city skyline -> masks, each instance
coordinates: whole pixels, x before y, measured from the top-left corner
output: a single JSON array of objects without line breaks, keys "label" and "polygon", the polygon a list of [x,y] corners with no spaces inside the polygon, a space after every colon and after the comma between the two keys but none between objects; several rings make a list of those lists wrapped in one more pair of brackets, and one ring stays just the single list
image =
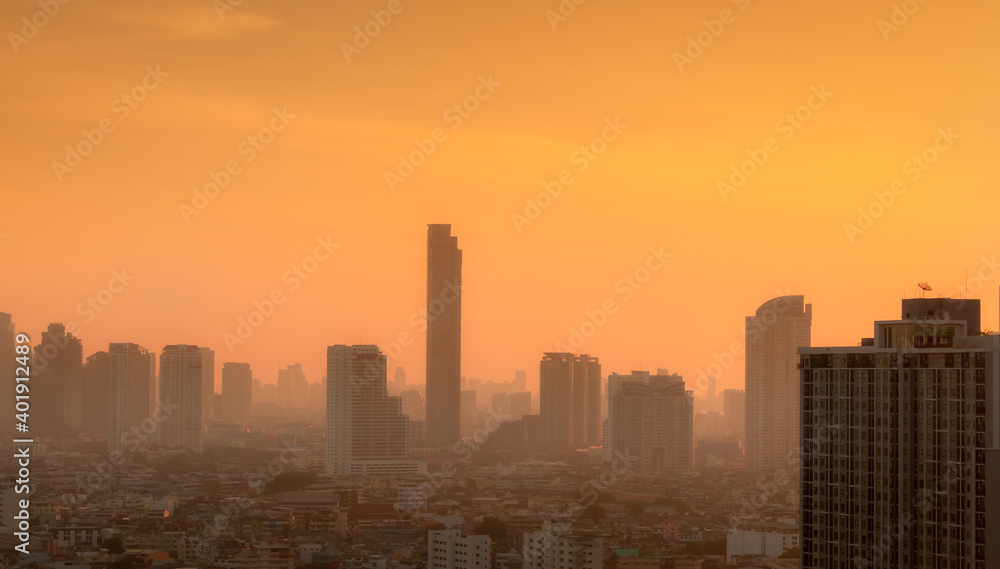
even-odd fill
[{"label": "city skyline", "polygon": [[[310,377],[322,376],[324,349],[330,342],[373,343],[386,350],[404,332],[415,340],[391,359],[419,383],[425,357],[411,316],[425,306],[423,233],[426,223],[451,223],[472,258],[465,267],[464,375],[505,379],[512,369],[531,369],[540,352],[556,349],[607,299],[619,301],[619,309],[579,351],[599,353],[610,370],[667,365],[691,379],[742,338],[742,313],[779,294],[804,294],[816,308],[816,342],[831,343],[857,335],[868,323],[841,308],[877,315],[924,281],[951,297],[996,254],[990,240],[992,126],[1000,123],[998,74],[968,71],[996,68],[988,23],[1000,16],[998,5],[954,1],[947,8],[925,5],[896,32],[882,33],[878,22],[891,19],[893,2],[846,1],[825,7],[728,1],[672,7],[653,2],[581,6],[564,22],[549,23],[545,7],[519,2],[487,7],[409,7],[349,63],[341,49],[370,18],[373,7],[243,5],[221,20],[210,3],[182,0],[160,7],[110,2],[85,11],[63,10],[29,42],[0,56],[10,73],[23,78],[0,96],[12,113],[11,136],[0,142],[8,167],[0,191],[11,210],[26,213],[0,221],[0,259],[33,252],[32,279],[5,279],[0,291],[21,330],[37,336],[49,323],[76,321],[91,348],[124,341],[157,348],[183,340],[214,348],[220,361],[247,361],[270,383],[280,363],[301,361]],[[723,199],[716,185],[770,136],[782,146],[739,190]],[[58,180],[51,167],[105,117],[116,127],[80,166]],[[383,178],[438,127],[449,138],[393,192]],[[223,338],[276,288],[287,300],[230,354]],[[650,247],[674,254],[627,302],[614,285],[644,264]],[[674,59],[726,8],[736,19],[681,71]],[[186,221],[181,212],[230,160],[240,160],[241,173]],[[950,128],[961,138],[917,179],[902,168]],[[824,88],[833,94],[789,140],[774,125]],[[583,172],[570,159],[618,118],[627,126]],[[490,75],[500,84],[456,130],[443,114],[472,95]],[[275,108],[295,115],[248,164],[240,143],[273,123]],[[235,63],[228,53],[260,49],[259,38],[301,32],[308,38],[256,57],[254,65]],[[566,168],[575,180],[532,220],[526,214],[527,204]],[[35,2],[9,2],[0,11],[13,34],[38,7]],[[994,277],[978,288],[987,327],[998,328]],[[288,272],[316,253],[319,238],[335,243],[305,280]],[[108,305],[87,306],[123,268],[128,278]],[[852,243],[843,225],[858,225],[858,208],[884,209]],[[119,98],[144,82],[155,87],[133,110]],[[739,387],[744,372],[739,362],[719,377],[719,389]],[[887,208],[877,200],[898,177],[908,186]],[[536,63],[541,59],[588,61],[587,72]],[[523,37],[513,48],[471,40],[481,31],[485,37]],[[854,271],[880,271],[875,282],[836,279]],[[419,39],[455,25],[469,34],[445,34],[440,44]],[[921,219],[941,227],[940,238],[925,243]],[[316,77],[288,64],[291,59],[322,70]],[[825,264],[801,263],[818,250],[828,257]],[[608,33],[618,55],[592,39]],[[99,224],[90,213],[95,204],[107,204]],[[685,327],[657,327],[658,320],[685,321]],[[516,230],[514,213],[532,221]],[[357,211],[379,212],[376,225]],[[274,187],[296,187],[273,200]],[[65,53],[64,44],[88,48]],[[587,264],[585,280],[574,269]]]}]

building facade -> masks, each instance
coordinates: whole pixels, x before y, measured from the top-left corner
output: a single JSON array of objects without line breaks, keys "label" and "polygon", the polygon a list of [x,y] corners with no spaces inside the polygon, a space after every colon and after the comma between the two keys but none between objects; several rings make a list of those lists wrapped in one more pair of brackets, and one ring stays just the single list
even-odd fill
[{"label": "building facade", "polygon": [[552,448],[572,447],[583,448],[601,444],[601,368],[598,358],[583,354],[578,356],[570,353],[558,352],[544,353],[540,366],[540,413],[543,431],[544,444]]},{"label": "building facade", "polygon": [[428,532],[428,569],[492,569],[492,564],[491,538],[487,535],[476,535],[464,536],[459,529],[449,529],[447,530],[432,530]]},{"label": "building facade", "polygon": [[326,473],[333,476],[388,476],[420,473],[424,467],[420,462],[409,460],[409,418],[402,413],[401,398],[388,396],[386,381],[386,356],[374,345],[347,346],[337,345],[328,348],[327,389],[327,440]]},{"label": "building facade", "polygon": [[427,444],[432,447],[450,447],[460,439],[461,395],[461,330],[462,252],[457,243],[457,237],[451,235],[451,226],[446,224],[433,224],[428,226],[427,265],[427,307],[426,311],[427,327],[426,354],[426,414],[425,437]]},{"label": "building facade", "polygon": [[784,469],[790,456],[798,454],[800,429],[799,402],[800,397],[797,348],[810,346],[812,309],[810,304],[804,304],[804,296],[783,296],[764,303],[753,316],[747,317],[745,353],[746,363],[746,436],[747,467],[753,472],[773,472]]},{"label": "building facade", "polygon": [[223,364],[221,375],[222,401],[222,419],[227,422],[237,424],[246,424],[251,414],[253,379],[250,363],[227,362]]},{"label": "building facade", "polygon": [[[121,452],[125,450],[125,435],[130,429],[143,427],[143,422],[150,420],[155,410],[156,386],[156,370],[155,355],[139,345],[128,343],[111,343],[108,352],[108,420],[107,427],[109,452]],[[147,429],[153,426],[148,424]]]},{"label": "building facade", "polygon": [[160,374],[159,403],[164,409],[165,419],[159,427],[159,443],[162,448],[171,449],[188,449],[195,452],[203,452],[203,382],[205,377],[203,369],[204,350],[196,346],[182,344],[165,346],[160,358]]},{"label": "building facade", "polygon": [[693,461],[693,392],[685,390],[683,378],[678,375],[651,375],[647,372],[634,372],[629,377],[613,373],[609,378],[608,439],[605,450],[608,461],[616,457],[625,461],[638,472],[650,474],[691,470]]},{"label": "building facade", "polygon": [[973,320],[976,335],[969,335],[964,313],[914,311],[912,302],[904,301],[903,320],[875,322],[875,337],[863,339],[860,346],[800,348],[802,389],[802,469],[801,473],[802,563],[803,569],[839,567],[991,569],[1000,565],[1000,470],[1000,336],[979,336],[977,318]]}]

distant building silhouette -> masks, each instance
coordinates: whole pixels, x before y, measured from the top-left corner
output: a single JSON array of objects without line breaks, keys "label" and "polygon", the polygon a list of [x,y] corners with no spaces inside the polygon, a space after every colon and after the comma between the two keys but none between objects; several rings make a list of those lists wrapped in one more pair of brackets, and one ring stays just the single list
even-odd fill
[{"label": "distant building silhouette", "polygon": [[[166,417],[159,429],[159,445],[167,449],[186,449],[196,452],[202,452],[204,421],[202,415],[204,408],[203,396],[205,392],[203,386],[206,377],[203,369],[205,353],[210,352],[196,346],[179,344],[164,347],[160,360],[160,376],[159,403],[163,408],[163,413]],[[214,393],[209,403],[214,406]]]},{"label": "distant building silhouette", "polygon": [[416,474],[426,469],[423,464],[409,459],[409,417],[403,414],[401,398],[388,396],[386,380],[387,357],[374,345],[336,345],[328,348],[326,474],[333,476],[394,476]]},{"label": "distant building silhouette", "polygon": [[460,439],[461,395],[461,322],[462,252],[457,243],[457,237],[451,235],[451,226],[446,224],[430,224],[428,228],[427,267],[427,308],[426,379],[426,404],[427,412],[425,436],[429,447],[449,447]]},{"label": "distant building silhouette", "polygon": [[253,380],[251,367],[249,363],[227,362],[223,364],[221,376],[222,386],[222,419],[227,422],[242,425],[246,424],[252,412],[251,402],[252,398]]},{"label": "distant building silhouette", "polygon": [[425,421],[426,416],[425,403],[423,398],[419,390],[413,389],[411,390],[406,390],[400,393],[402,404],[403,413],[409,416],[412,421]]},{"label": "distant building silhouette", "polygon": [[514,420],[522,418],[525,415],[529,415],[532,411],[532,393],[524,390],[523,392],[513,393],[509,395],[509,413]]},{"label": "distant building silhouette", "polygon": [[99,351],[87,357],[83,369],[83,401],[82,426],[85,431],[97,434],[106,434],[109,426],[110,374],[109,353],[105,351]]},{"label": "distant building silhouette", "polygon": [[203,364],[202,395],[203,408],[202,413],[202,420],[207,423],[214,418],[215,368],[215,351],[206,347],[201,347],[202,359]]},{"label": "distant building silhouette", "polygon": [[744,390],[728,389],[723,390],[723,412],[729,424],[732,433],[736,440],[741,441],[745,441],[745,431],[746,399]]},{"label": "distant building silhouette", "polygon": [[302,364],[296,363],[279,370],[278,374],[277,387],[278,405],[284,409],[305,409],[308,405],[308,384],[303,369]]},{"label": "distant building silhouette", "polygon": [[477,394],[477,390],[464,390],[460,392],[461,412],[461,431],[465,434],[470,434],[474,428],[478,417]]},{"label": "distant building silhouette", "polygon": [[527,391],[526,376],[526,370],[516,370],[513,388],[513,392],[522,392]]},{"label": "distant building silhouette", "polygon": [[67,333],[64,324],[50,324],[42,335],[41,341],[34,349],[31,370],[32,375],[31,384],[32,388],[31,399],[34,408],[31,414],[32,426],[42,431],[56,432],[64,430],[76,430],[82,427],[82,413],[83,383],[82,378],[83,352],[81,340],[71,333]]},{"label": "distant building silhouette", "polygon": [[810,346],[812,309],[810,304],[804,304],[804,296],[785,296],[770,300],[760,306],[755,315],[746,318],[746,390],[746,442],[747,466],[751,471],[770,472],[786,469],[791,456],[797,455],[799,448],[800,417],[798,360],[797,348]]},{"label": "distant building silhouette", "polygon": [[585,354],[577,356],[569,353],[552,352],[544,354],[540,367],[540,412],[545,444],[552,447],[572,447],[583,448],[599,444],[601,437],[601,415],[600,411],[601,395],[601,367],[598,359]]},{"label": "distant building silhouette", "polygon": [[605,444],[605,461],[625,461],[638,472],[649,474],[674,471],[686,471],[692,469],[693,451],[693,391],[685,391],[685,383],[680,375],[652,375],[644,371],[635,371],[630,375],[610,374],[608,382],[609,403],[608,418],[608,439]]},{"label": "distant building silhouette", "polygon": [[[108,370],[107,406],[108,410],[107,426],[108,440],[108,452],[134,451],[144,447],[157,426],[149,422],[155,410],[156,394],[155,390],[156,374],[155,355],[139,345],[128,343],[111,343],[107,354]],[[133,436],[137,442],[133,443],[131,438],[126,439],[126,433],[137,427],[141,434],[143,427],[150,432],[141,437]],[[88,366],[92,365],[89,358]]]},{"label": "distant building silhouette", "polygon": [[[14,408],[15,383],[16,354],[16,332],[12,314],[0,312],[0,409],[9,414]],[[10,419],[9,417],[4,419],[3,423],[7,424]]]},{"label": "distant building silhouette", "polygon": [[903,320],[875,321],[873,338],[864,338],[860,346],[800,348],[802,399],[801,469],[802,569],[841,567],[1000,568],[1000,416],[1000,335],[979,336],[979,300],[909,299],[903,301]]}]

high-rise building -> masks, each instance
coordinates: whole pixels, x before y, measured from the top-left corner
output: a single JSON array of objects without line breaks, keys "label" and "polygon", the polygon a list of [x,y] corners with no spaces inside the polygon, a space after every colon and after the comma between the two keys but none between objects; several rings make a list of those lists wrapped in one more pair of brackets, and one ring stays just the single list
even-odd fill
[{"label": "high-rise building", "polygon": [[601,394],[601,368],[598,359],[585,354],[577,356],[569,353],[551,352],[544,354],[540,367],[540,412],[545,444],[552,447],[572,446],[576,448],[583,448],[599,444],[601,437],[601,414],[600,410]]},{"label": "high-rise building", "polygon": [[37,407],[35,412],[31,412],[31,422],[41,430],[58,431],[66,429],[79,429],[82,425],[82,414],[83,383],[82,379],[83,355],[82,341],[71,333],[67,333],[64,324],[50,324],[42,336],[41,342],[34,349],[31,369],[32,375],[32,404]]},{"label": "high-rise building", "polygon": [[652,375],[644,371],[636,371],[629,375],[610,374],[609,380],[608,439],[604,448],[606,460],[624,460],[639,472],[650,474],[691,470],[693,458],[693,392],[685,390],[683,378],[678,375]]},{"label": "high-rise building", "polygon": [[386,356],[374,345],[347,346],[336,345],[328,348],[326,471],[331,476],[386,476],[416,474],[426,469],[420,462],[409,460],[409,417],[403,414],[401,399],[387,395]]},{"label": "high-rise building", "polygon": [[475,428],[478,416],[477,396],[479,392],[470,389],[461,391],[460,396],[460,405],[461,429],[463,434],[469,434]]},{"label": "high-rise building", "polygon": [[[840,567],[994,569],[1000,561],[1000,439],[1000,335],[978,336],[979,300],[926,299],[948,301],[954,309],[928,314],[927,310],[914,310],[913,300],[903,301],[903,320],[875,321],[873,338],[864,338],[858,346],[801,348],[802,416],[801,497],[802,519],[801,565],[804,569]],[[976,311],[975,317],[964,314],[959,308]]]},{"label": "high-rise building", "polygon": [[308,405],[308,384],[303,369],[302,364],[296,363],[287,366],[285,369],[280,369],[278,373],[277,387],[278,405],[284,409],[305,409]]},{"label": "high-rise building", "polygon": [[403,413],[409,416],[412,421],[425,421],[426,415],[425,402],[419,390],[412,389],[403,391],[400,394],[402,405]]},{"label": "high-rise building", "polygon": [[728,422],[731,431],[736,440],[741,441],[745,440],[745,421],[746,399],[744,390],[728,389],[723,390],[723,412]]},{"label": "high-rise building", "polygon": [[202,420],[207,423],[214,418],[215,373],[215,351],[206,347],[201,347],[203,371],[202,388]]},{"label": "high-rise building", "polygon": [[515,375],[513,387],[513,392],[523,392],[527,391],[527,387],[526,370],[515,370]]},{"label": "high-rise building", "polygon": [[[139,345],[128,343],[111,343],[107,354],[108,364],[108,381],[107,398],[108,418],[107,427],[109,452],[132,450],[133,444],[127,444],[125,434],[134,428],[152,429],[147,420],[151,419],[156,409],[156,385],[155,355]],[[144,443],[147,439],[141,439],[139,443]]]},{"label": "high-rise building", "polygon": [[509,413],[513,421],[521,418],[525,415],[531,414],[532,408],[532,392],[524,391],[517,393],[512,393],[509,397]]},{"label": "high-rise building", "polygon": [[427,299],[426,388],[426,413],[425,437],[429,446],[438,448],[451,446],[460,439],[461,395],[461,326],[462,252],[457,243],[457,237],[451,235],[451,226],[446,224],[433,224],[428,226],[427,267]]},{"label": "high-rise building", "polygon": [[85,431],[93,432],[102,434],[106,433],[109,425],[109,405],[110,397],[109,393],[110,381],[109,352],[101,351],[88,356],[83,367],[82,426]]},{"label": "high-rise building", "polygon": [[799,404],[799,381],[797,348],[810,346],[812,310],[810,304],[804,304],[804,296],[785,296],[770,300],[762,305],[754,316],[746,317],[746,387],[746,442],[747,466],[751,471],[773,472],[785,469],[791,456],[798,454],[800,425]]},{"label": "high-rise building", "polygon": [[16,357],[16,333],[11,314],[0,312],[0,408],[6,417],[14,412],[15,379]]},{"label": "high-rise building", "polygon": [[448,529],[444,530],[432,530],[428,532],[428,569],[489,569],[493,567],[491,545],[491,538],[487,535],[474,535],[464,536],[459,529]]},{"label": "high-rise building", "polygon": [[394,380],[390,390],[390,394],[397,395],[406,389],[406,373],[404,368],[400,366],[397,366],[394,373]]},{"label": "high-rise building", "polygon": [[[166,417],[159,429],[159,445],[167,449],[188,449],[195,452],[203,452],[203,415],[204,405],[202,399],[204,395],[203,382],[205,378],[203,367],[205,349],[190,345],[169,345],[164,348],[160,358],[160,368],[159,403],[167,409]],[[210,404],[214,406],[214,393]]]},{"label": "high-rise building", "polygon": [[253,383],[251,367],[249,363],[224,362],[221,374],[222,386],[222,419],[227,422],[241,425],[246,423],[251,414],[251,406]]}]

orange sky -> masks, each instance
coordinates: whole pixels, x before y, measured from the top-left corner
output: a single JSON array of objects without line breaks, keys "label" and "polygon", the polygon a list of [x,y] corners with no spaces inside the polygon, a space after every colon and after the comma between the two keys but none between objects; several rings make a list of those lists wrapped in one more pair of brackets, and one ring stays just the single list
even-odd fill
[{"label": "orange sky", "polygon": [[[666,367],[692,378],[743,336],[743,319],[779,291],[805,295],[814,308],[813,344],[853,344],[870,333],[872,319],[898,317],[900,297],[925,280],[946,294],[997,254],[998,105],[997,3],[968,0],[928,1],[885,38],[878,22],[893,17],[890,0],[756,0],[688,2],[588,0],[562,22],[545,13],[559,2],[324,2],[247,0],[220,19],[211,0],[69,2],[51,17],[38,16],[39,3],[10,0],[0,6],[7,45],[0,49],[4,124],[0,222],[0,311],[13,312],[18,328],[37,336],[48,322],[77,322],[87,355],[117,341],[133,341],[158,352],[172,342],[213,346],[217,363],[248,360],[264,382],[274,381],[279,363],[303,362],[310,382],[324,374],[326,345],[389,342],[404,331],[415,338],[390,364],[405,366],[411,381],[423,381],[424,339],[409,319],[425,302],[426,223],[451,223],[464,253],[463,375],[508,380],[521,368],[536,382],[539,359],[610,298],[617,309],[580,350],[601,357],[605,373]],[[276,288],[287,298],[231,355],[222,337]],[[717,184],[771,137],[777,148],[739,190],[721,195]],[[519,232],[512,217],[565,169],[573,181]],[[907,188],[863,234],[848,236],[844,229],[899,178]],[[393,192],[385,177],[421,138],[444,140]],[[339,245],[296,290],[281,277],[327,237]],[[652,246],[673,254],[628,300],[615,283],[644,264]],[[135,278],[99,314],[77,309],[123,268]],[[232,161],[231,183],[194,215],[180,208]],[[368,44],[345,57],[344,43],[388,6],[398,11]],[[103,126],[102,141],[72,172],[56,166],[88,131]],[[958,136],[918,178],[908,162],[950,128]],[[577,152],[616,119],[627,125],[585,168]],[[710,44],[679,70],[677,52],[722,17]],[[997,276],[982,285],[984,325],[997,329]],[[743,360],[739,358],[720,378],[720,387],[742,387]],[[270,125],[283,128],[252,152],[247,138]],[[446,111],[468,99],[489,77],[466,117]],[[792,130],[782,118],[799,109],[808,119]],[[134,89],[144,100],[129,108],[120,97]],[[22,17],[45,23],[32,33]],[[832,92],[821,105],[812,88]],[[295,116],[273,123],[274,109]]]}]

